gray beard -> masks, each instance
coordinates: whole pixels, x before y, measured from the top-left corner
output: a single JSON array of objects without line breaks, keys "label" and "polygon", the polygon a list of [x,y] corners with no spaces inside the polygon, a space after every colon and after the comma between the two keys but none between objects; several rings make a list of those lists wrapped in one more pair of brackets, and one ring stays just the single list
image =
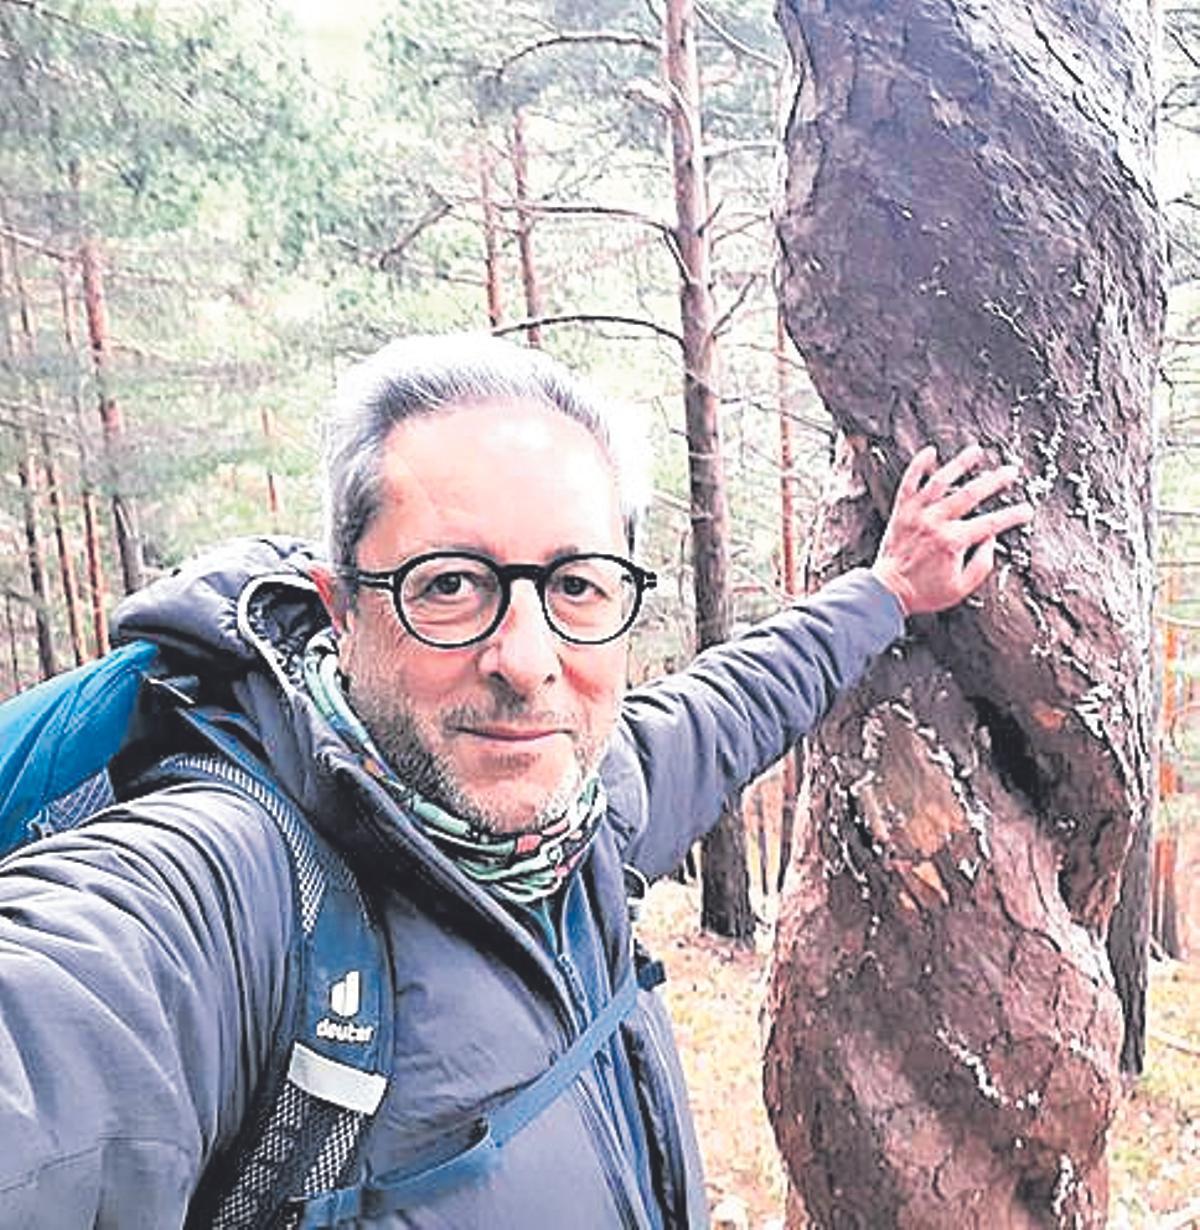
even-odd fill
[{"label": "gray beard", "polygon": [[421,738],[408,710],[378,704],[369,696],[357,694],[351,682],[347,690],[351,705],[389,766],[400,780],[431,802],[486,833],[501,836],[543,831],[563,815],[578,795],[583,783],[594,769],[584,747],[576,745],[577,773],[574,780],[564,782],[527,823],[515,824],[511,818],[493,812],[479,802],[468,797],[444,758],[436,754]]}]

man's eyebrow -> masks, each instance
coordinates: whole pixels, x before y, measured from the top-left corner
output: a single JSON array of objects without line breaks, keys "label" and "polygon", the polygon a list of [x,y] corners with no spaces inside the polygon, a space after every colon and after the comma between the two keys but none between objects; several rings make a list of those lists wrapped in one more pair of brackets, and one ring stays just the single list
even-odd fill
[{"label": "man's eyebrow", "polygon": [[[458,541],[427,546],[407,553],[404,558],[412,558],[417,555],[436,552],[440,553],[482,555],[498,563],[509,562],[498,558],[495,553],[476,543]],[[547,563],[562,557],[580,554],[605,553],[599,548],[586,549],[575,543],[568,543],[558,545],[541,556],[541,562]],[[522,560],[518,562],[539,562],[535,559],[531,561]]]}]

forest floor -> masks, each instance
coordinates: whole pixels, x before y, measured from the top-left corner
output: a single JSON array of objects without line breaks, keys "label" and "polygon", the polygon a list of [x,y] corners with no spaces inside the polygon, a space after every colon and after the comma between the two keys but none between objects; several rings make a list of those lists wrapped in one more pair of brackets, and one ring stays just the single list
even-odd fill
[{"label": "forest floor", "polygon": [[[732,1206],[735,1224],[754,1230],[781,1230],[787,1188],[761,1098],[761,1008],[770,942],[770,927],[762,926],[753,950],[698,932],[700,887],[663,880],[650,894],[637,929],[652,953],[664,961],[669,975],[664,990],[676,1029],[705,1160],[711,1204]],[[1110,1230],[1200,1230],[1200,964],[1151,963],[1146,1072],[1122,1103],[1110,1137]]]}]

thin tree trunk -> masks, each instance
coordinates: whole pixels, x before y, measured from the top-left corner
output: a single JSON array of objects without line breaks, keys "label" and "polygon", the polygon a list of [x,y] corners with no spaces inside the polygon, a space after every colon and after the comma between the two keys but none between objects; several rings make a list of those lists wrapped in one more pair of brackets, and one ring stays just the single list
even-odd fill
[{"label": "thin tree trunk", "polygon": [[[38,513],[37,473],[30,432],[22,426],[17,431],[17,471],[25,546],[26,565],[34,613],[39,665],[42,679],[51,677],[57,670],[46,569]],[[29,329],[28,310],[20,286],[11,243],[0,245],[0,333],[4,365],[19,385],[20,377],[10,318],[9,283],[17,293],[16,306],[21,334],[26,337]]]},{"label": "thin tree trunk", "polygon": [[12,679],[12,694],[16,694],[21,690],[22,684],[17,632],[13,611],[13,597],[11,592],[5,592],[5,609],[10,667]]},{"label": "thin tree trunk", "polygon": [[261,425],[267,449],[266,476],[267,498],[268,511],[272,528],[278,530],[281,507],[276,478],[273,466],[274,434],[273,417],[268,407],[263,406],[261,410]]},{"label": "thin tree trunk", "polygon": [[[776,379],[779,414],[780,476],[780,539],[782,588],[789,601],[797,595],[795,529],[795,501],[794,455],[790,403],[790,384],[789,341],[782,309],[776,313]],[[798,748],[785,757],[783,771],[777,890],[782,891],[793,847],[800,763],[802,751]]]},{"label": "thin tree trunk", "polygon": [[[1180,787],[1175,740],[1178,712],[1180,637],[1179,625],[1171,618],[1173,605],[1179,600],[1179,570],[1172,569],[1166,575],[1161,615],[1163,654],[1161,681],[1161,703],[1158,740],[1158,803],[1168,805],[1178,795]],[[1177,861],[1176,834],[1169,820],[1154,837],[1152,861],[1150,930],[1154,940],[1165,955],[1177,960],[1181,956],[1175,876]]]},{"label": "thin tree trunk", "polygon": [[27,567],[33,604],[41,678],[48,679],[58,671],[52,631],[46,564],[39,525],[36,468],[30,436],[26,430],[19,431],[17,466],[26,548]]},{"label": "thin tree trunk", "polygon": [[88,658],[83,633],[78,583],[65,523],[61,476],[49,433],[42,432],[41,437],[42,460],[52,524],[67,615],[69,632],[75,664],[80,665]]},{"label": "thin tree trunk", "polygon": [[145,580],[136,501],[125,492],[121,467],[121,455],[125,445],[125,428],[121,409],[111,391],[109,370],[111,365],[108,319],[102,270],[96,245],[83,222],[79,169],[73,164],[71,174],[80,228],[79,255],[89,339],[109,478],[114,531],[126,594],[139,589]]},{"label": "thin tree trunk", "polygon": [[[684,372],[684,397],[688,446],[697,639],[700,650],[725,640],[729,635],[728,516],[720,431],[714,305],[712,295],[707,193],[702,144],[699,77],[695,41],[695,12],[692,0],[667,0],[664,17],[664,73],[671,102],[669,111],[677,221],[674,233],[681,270],[681,314]],[[750,902],[745,829],[738,809],[730,804],[702,843],[702,926],[745,943],[753,937],[754,917]]]},{"label": "thin tree trunk", "polygon": [[994,461],[1019,459],[1038,522],[1006,543],[995,576],[977,598],[942,616],[911,621],[908,640],[878,660],[862,685],[838,704],[807,751],[812,820],[793,861],[778,926],[765,1080],[769,1109],[790,1174],[816,1226],[974,1230],[1105,1226],[1107,1197],[1105,1138],[1119,1095],[1120,1008],[1103,943],[1131,839],[1152,804],[1150,409],[1162,320],[1160,251],[1151,175],[1151,15],[1144,6],[924,0],[867,6],[847,0],[784,0],[779,13],[803,79],[789,119],[787,200],[780,219],[787,324],[843,436],[814,564],[821,575],[872,558],[903,464],[927,440],[945,457],[978,440]]},{"label": "thin tree trunk", "polygon": [[764,803],[761,789],[756,789],[753,795],[755,822],[755,832],[757,852],[760,890],[764,897],[770,892],[769,871],[769,856]]},{"label": "thin tree trunk", "polygon": [[[49,431],[45,427],[45,407],[41,392],[40,382],[36,376],[37,345],[32,311],[23,276],[16,243],[9,239],[9,264],[16,301],[22,351],[29,373],[26,382],[31,391],[31,400],[44,422],[38,432],[47,500],[56,547],[72,649],[76,665],[81,665],[85,658],[82,636],[78,589],[72,556],[66,534],[61,477]],[[36,467],[31,443],[28,459],[36,485]],[[43,579],[46,600],[49,604],[48,573]]]},{"label": "thin tree trunk", "polygon": [[[91,474],[92,462],[78,379],[72,380],[71,397],[74,419],[78,426],[78,451],[88,592],[95,652],[100,657],[109,650],[104,572],[96,495]],[[59,283],[64,339],[73,363],[78,359],[78,345],[75,327],[73,302],[67,271],[61,267]]]},{"label": "thin tree trunk", "polygon": [[[528,173],[528,155],[523,112],[519,108],[514,112],[511,133],[511,158],[514,180],[514,194],[517,210],[517,237],[527,318],[538,321],[543,315],[543,302],[533,246],[533,218],[527,207],[529,196]],[[526,331],[529,346],[541,347],[541,328],[533,324]]]},{"label": "thin tree trunk", "polygon": [[491,328],[498,328],[503,320],[501,287],[499,221],[495,202],[492,176],[493,172],[493,156],[485,135],[481,134],[479,141],[479,167],[485,266],[485,287],[488,318]]}]

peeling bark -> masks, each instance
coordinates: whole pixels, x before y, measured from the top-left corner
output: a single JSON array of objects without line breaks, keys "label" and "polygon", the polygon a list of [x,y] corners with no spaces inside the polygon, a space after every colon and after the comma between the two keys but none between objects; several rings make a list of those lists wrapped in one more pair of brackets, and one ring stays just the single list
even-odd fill
[{"label": "peeling bark", "polygon": [[1038,521],[1010,542],[986,591],[952,613],[911,622],[910,634],[833,713],[808,755],[810,825],[798,838],[777,940],[765,1082],[776,1135],[811,1218],[818,1226],[952,1228],[1103,1227],[1107,1200],[1104,1145],[1115,1102],[1122,1019],[1103,942],[1132,834],[1148,821],[1152,790],[1150,402],[1162,317],[1159,241],[1150,174],[1152,112],[1150,15],[1144,5],[906,1],[881,7],[844,0],[783,0],[779,14],[802,77],[788,125],[788,178],[780,225],[787,324],[843,436],[812,564],[814,580],[871,558],[902,466],[926,440],[946,456],[977,439],[995,461],[1019,460]]}]

